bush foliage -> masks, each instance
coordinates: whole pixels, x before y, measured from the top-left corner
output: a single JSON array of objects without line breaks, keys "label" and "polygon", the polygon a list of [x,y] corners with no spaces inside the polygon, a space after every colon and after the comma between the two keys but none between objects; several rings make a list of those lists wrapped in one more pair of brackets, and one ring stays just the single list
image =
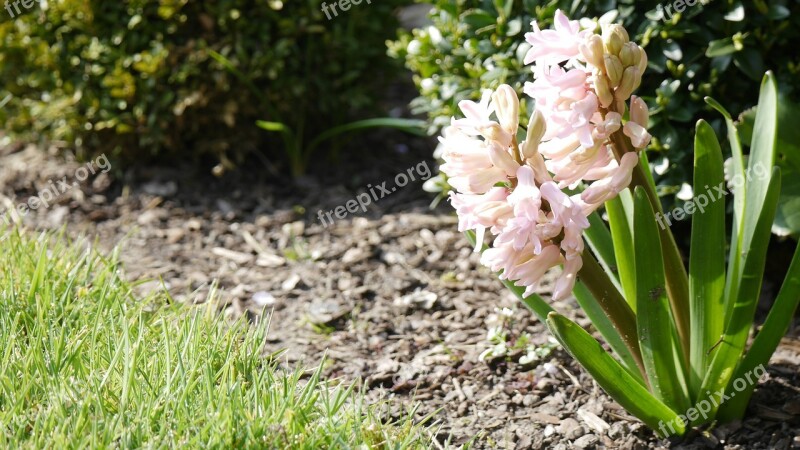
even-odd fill
[{"label": "bush foliage", "polygon": [[436,130],[447,124],[456,111],[458,101],[467,98],[478,99],[482,88],[495,88],[504,82],[515,86],[521,95],[524,82],[532,80],[530,68],[521,64],[528,47],[523,35],[530,30],[530,20],[537,20],[543,28],[550,26],[555,10],[561,7],[571,18],[590,17],[622,23],[645,48],[650,58],[649,69],[638,92],[651,106],[651,132],[655,138],[650,149],[660,153],[650,157],[661,175],[661,193],[675,192],[680,184],[691,179],[693,157],[691,153],[694,125],[699,118],[707,118],[720,132],[725,126],[702,100],[707,95],[719,100],[735,115],[757,103],[759,81],[767,69],[772,69],[786,94],[796,99],[800,85],[800,55],[794,47],[800,35],[800,2],[795,0],[753,1],[724,0],[700,1],[678,14],[669,15],[663,8],[673,2],[645,0],[600,0],[588,1],[556,0],[436,0],[431,15],[433,26],[404,33],[390,45],[390,54],[403,60],[414,73],[420,96],[412,103],[417,111],[427,113]]},{"label": "bush foliage", "polygon": [[[322,0],[232,0],[208,1],[171,0],[129,0],[113,2],[94,0],[64,0],[36,6],[11,21],[3,11],[5,23],[0,24],[0,98],[7,102],[0,114],[6,130],[19,136],[46,139],[89,154],[106,152],[126,159],[211,154],[226,162],[235,161],[251,150],[264,151],[271,159],[282,156],[279,139],[254,126],[259,119],[289,124],[298,134],[313,135],[316,127],[338,125],[376,107],[374,98],[396,66],[385,54],[384,41],[397,33],[392,10],[403,1],[391,0],[353,8],[329,21],[321,10]],[[233,73],[220,60],[212,57],[215,52],[225,57],[246,80]]]}]

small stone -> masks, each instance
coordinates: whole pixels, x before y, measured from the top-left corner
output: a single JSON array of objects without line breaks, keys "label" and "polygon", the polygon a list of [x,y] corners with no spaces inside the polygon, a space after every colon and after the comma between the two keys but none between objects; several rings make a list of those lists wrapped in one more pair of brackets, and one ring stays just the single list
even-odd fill
[{"label": "small stone", "polygon": [[571,418],[567,418],[562,421],[557,430],[559,433],[568,439],[575,439],[585,434],[585,430],[583,428],[576,420]]},{"label": "small stone", "polygon": [[523,405],[527,407],[529,407],[535,403],[540,400],[540,397],[536,395],[528,394],[523,397]]},{"label": "small stone", "polygon": [[577,439],[573,442],[573,446],[578,449],[583,449],[587,448],[592,447],[599,441],[598,437],[593,434],[587,434]]},{"label": "small stone", "polygon": [[290,291],[294,289],[298,285],[301,280],[300,276],[296,274],[293,274],[281,284],[281,288],[285,291]]},{"label": "small stone", "polygon": [[265,291],[259,291],[252,295],[251,299],[257,306],[262,308],[265,307],[272,306],[277,302],[273,295]]}]

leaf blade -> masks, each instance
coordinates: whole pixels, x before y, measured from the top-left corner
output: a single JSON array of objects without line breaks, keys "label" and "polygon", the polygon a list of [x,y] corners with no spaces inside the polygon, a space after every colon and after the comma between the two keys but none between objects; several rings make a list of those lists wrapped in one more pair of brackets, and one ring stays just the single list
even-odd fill
[{"label": "leaf blade", "polygon": [[693,397],[699,392],[707,366],[707,353],[723,332],[725,275],[725,202],[723,196],[715,199],[713,189],[699,195],[697,193],[701,186],[713,188],[724,185],[723,165],[721,149],[713,129],[706,121],[698,122],[695,143],[694,180],[695,192],[695,201],[690,205],[696,205],[702,209],[692,215],[691,246],[689,266],[690,320],[691,333],[689,386]]},{"label": "leaf blade", "polygon": [[643,187],[637,187],[634,193],[634,240],[636,276],[637,328],[639,336],[642,356],[652,391],[657,398],[674,410],[685,411],[689,406],[689,400],[679,373],[683,365],[674,350],[678,347],[676,327],[666,292],[666,285],[661,244],[653,209]]},{"label": "leaf blade", "polygon": [[[656,398],[642,386],[634,380],[622,366],[603,350],[602,346],[587,332],[578,325],[565,317],[555,313],[551,313],[547,320],[548,327],[562,345],[592,376],[606,392],[629,412],[641,420],[651,428],[660,432],[664,435],[671,434],[683,435],[685,431],[685,425],[673,410]],[[667,433],[665,425],[670,426],[675,433]]]}]

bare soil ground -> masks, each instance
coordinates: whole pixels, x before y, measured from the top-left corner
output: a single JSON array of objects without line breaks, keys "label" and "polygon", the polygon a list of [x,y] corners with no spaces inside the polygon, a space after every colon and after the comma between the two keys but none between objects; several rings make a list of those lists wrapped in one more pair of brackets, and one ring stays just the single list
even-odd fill
[{"label": "bare soil ground", "polygon": [[[367,214],[356,214],[325,228],[317,218],[317,210],[330,210],[352,198],[368,184],[376,185],[421,162],[417,155],[430,154],[427,141],[407,147],[401,137],[382,141],[375,157],[329,165],[341,171],[289,184],[263,179],[259,167],[218,178],[187,168],[133,170],[114,181],[103,173],[59,196],[53,205],[18,218],[30,229],[66,229],[69,235],[95,236],[105,250],[122,244],[121,258],[128,278],[138,281],[141,294],[165,287],[177,301],[203,302],[216,282],[221,307],[228,315],[270,319],[269,350],[286,349],[281,361],[288,366],[316,364],[326,357],[326,376],[360,381],[372,401],[388,400],[387,416],[404,414],[415,405],[417,418],[430,415],[437,424],[437,446],[442,448],[471,442],[474,448],[530,449],[637,448],[800,448],[800,324],[797,320],[770,363],[768,378],[759,385],[745,421],[698,433],[682,443],[659,439],[610,399],[562,349],[535,366],[519,364],[520,353],[484,363],[477,358],[486,347],[487,319],[497,307],[517,308],[513,333],[529,332],[537,345],[549,342],[545,328],[512,298],[478,260],[457,230],[448,204],[432,210],[419,182],[409,184],[370,206]],[[0,211],[22,201],[65,176],[72,181],[79,163],[60,160],[32,148],[10,145],[0,150]],[[589,324],[571,300],[554,304],[584,326]]]}]

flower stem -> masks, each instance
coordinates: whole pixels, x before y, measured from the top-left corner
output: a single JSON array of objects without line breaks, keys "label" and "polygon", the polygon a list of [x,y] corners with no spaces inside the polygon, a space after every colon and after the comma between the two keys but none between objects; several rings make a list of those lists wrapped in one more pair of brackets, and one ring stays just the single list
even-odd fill
[{"label": "flower stem", "polygon": [[580,280],[584,283],[608,317],[630,351],[644,379],[648,380],[643,363],[639,342],[635,315],[630,307],[591,252],[585,250],[582,257],[583,265],[578,274]]},{"label": "flower stem", "polygon": [[[659,225],[658,227],[664,261],[665,276],[667,291],[681,344],[684,364],[688,364],[690,348],[689,291],[687,274],[680,251],[673,235],[668,227]],[[641,164],[637,164],[633,171],[630,189],[632,190],[637,186],[643,187],[656,214],[663,214],[663,208],[657,194],[648,180]],[[612,135],[615,155],[619,158],[624,154],[635,150],[629,140],[622,132],[618,131]]]}]

